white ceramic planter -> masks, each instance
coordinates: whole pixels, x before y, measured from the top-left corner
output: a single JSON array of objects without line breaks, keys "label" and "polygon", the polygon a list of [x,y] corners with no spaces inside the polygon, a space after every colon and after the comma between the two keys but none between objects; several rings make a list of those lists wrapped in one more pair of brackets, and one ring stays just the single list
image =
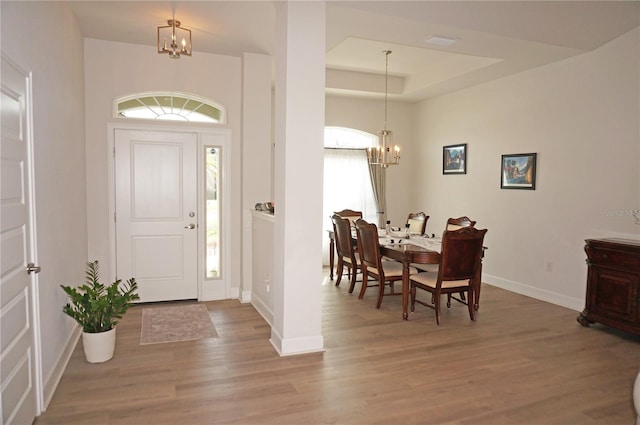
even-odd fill
[{"label": "white ceramic planter", "polygon": [[83,332],[82,336],[85,355],[87,362],[92,363],[101,363],[110,360],[113,356],[115,348],[116,332],[116,327],[108,331],[99,333],[87,333]]}]

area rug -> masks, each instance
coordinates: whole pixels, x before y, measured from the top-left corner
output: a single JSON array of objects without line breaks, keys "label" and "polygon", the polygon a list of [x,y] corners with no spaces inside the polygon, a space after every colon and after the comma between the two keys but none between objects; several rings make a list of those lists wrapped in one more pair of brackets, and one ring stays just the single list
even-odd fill
[{"label": "area rug", "polygon": [[140,341],[141,345],[186,341],[202,339],[215,338],[218,336],[205,305],[199,304],[191,304],[179,306],[166,306],[160,307],[144,308],[142,312],[142,325]]}]

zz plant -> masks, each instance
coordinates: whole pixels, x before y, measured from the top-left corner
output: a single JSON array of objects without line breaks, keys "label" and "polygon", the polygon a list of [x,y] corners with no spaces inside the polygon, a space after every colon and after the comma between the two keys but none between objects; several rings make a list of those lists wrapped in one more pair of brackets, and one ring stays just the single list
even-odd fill
[{"label": "zz plant", "polygon": [[137,293],[137,284],[134,278],[128,279],[125,284],[119,279],[107,286],[100,283],[99,276],[99,265],[97,260],[87,263],[86,276],[86,284],[76,287],[60,285],[69,298],[69,302],[63,307],[63,312],[70,316],[80,324],[86,333],[98,333],[111,330],[139,297]]}]

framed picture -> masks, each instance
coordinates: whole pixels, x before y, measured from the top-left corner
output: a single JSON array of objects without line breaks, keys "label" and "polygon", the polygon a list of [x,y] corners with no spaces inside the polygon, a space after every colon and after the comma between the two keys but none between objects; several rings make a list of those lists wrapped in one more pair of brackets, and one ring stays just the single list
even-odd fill
[{"label": "framed picture", "polygon": [[456,145],[443,146],[443,174],[466,174],[467,166],[467,162],[466,158],[467,154],[467,144],[460,144]]},{"label": "framed picture", "polygon": [[516,154],[502,155],[501,166],[501,189],[522,189],[535,190],[536,172],[536,165],[537,153],[526,153],[524,154]]}]

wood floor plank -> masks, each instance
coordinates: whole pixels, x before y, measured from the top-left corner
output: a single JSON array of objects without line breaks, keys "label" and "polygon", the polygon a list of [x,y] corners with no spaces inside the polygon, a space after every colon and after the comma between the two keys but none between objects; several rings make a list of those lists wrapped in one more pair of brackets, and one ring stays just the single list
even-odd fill
[{"label": "wood floor plank", "polygon": [[80,341],[46,412],[35,420],[37,425],[254,424],[397,424],[516,425],[633,424],[635,420],[631,397],[633,381],[640,367],[640,337],[599,326],[585,328],[576,323],[577,312],[484,284],[477,322],[470,322],[466,306],[456,303],[442,312],[441,326],[436,325],[433,310],[418,305],[407,322],[401,320],[401,297],[385,297],[380,309],[375,309],[375,288],[369,289],[363,300],[357,300],[358,283],[353,295],[347,292],[347,285],[336,288],[325,276],[322,289],[323,330],[326,352],[279,358],[270,343],[270,328],[252,306],[232,300],[206,303],[219,337],[212,339],[140,346],[142,306],[133,307],[118,327],[115,358],[103,364],[86,364]]}]

